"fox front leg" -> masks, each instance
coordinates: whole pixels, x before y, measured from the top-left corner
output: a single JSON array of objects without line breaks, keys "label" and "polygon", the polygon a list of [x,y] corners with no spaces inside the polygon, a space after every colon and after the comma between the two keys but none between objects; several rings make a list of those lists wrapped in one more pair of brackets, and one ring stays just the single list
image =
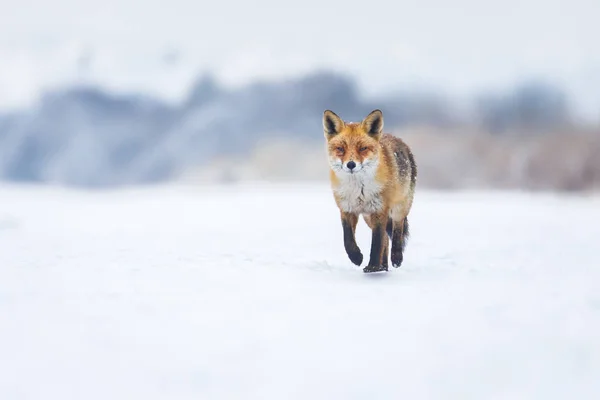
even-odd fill
[{"label": "fox front leg", "polygon": [[[370,258],[368,265],[363,270],[365,273],[382,271],[387,271],[387,246],[386,241],[388,241],[386,234],[387,216],[387,212],[379,214],[372,214],[370,217],[370,224],[372,231],[372,236]],[[385,266],[382,262],[382,257],[385,249],[386,259]]]},{"label": "fox front leg", "polygon": [[356,242],[355,235],[355,230],[357,225],[358,219],[358,215],[356,214],[343,212],[341,216],[342,222],[343,232],[344,246],[347,254],[352,263],[356,265],[360,266],[363,260],[363,256]]}]

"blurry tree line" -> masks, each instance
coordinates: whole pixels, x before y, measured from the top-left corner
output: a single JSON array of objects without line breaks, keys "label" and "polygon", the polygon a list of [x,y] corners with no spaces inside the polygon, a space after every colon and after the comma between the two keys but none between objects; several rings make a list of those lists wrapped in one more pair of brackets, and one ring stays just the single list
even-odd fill
[{"label": "blurry tree line", "polygon": [[352,78],[330,72],[318,72],[298,78],[275,82],[257,82],[238,89],[225,89],[210,76],[202,76],[191,89],[186,100],[175,107],[143,95],[114,95],[94,87],[77,87],[46,93],[35,106],[22,112],[0,115],[0,179],[27,182],[44,182],[96,187],[155,182],[171,179],[187,169],[202,167],[224,157],[242,159],[251,155],[257,145],[272,138],[280,141],[288,139],[309,145],[320,145],[322,141],[321,115],[324,109],[332,109],[346,119],[358,121],[374,108],[383,109],[387,129],[402,130],[412,126],[429,127],[437,132],[457,132],[463,126],[482,135],[525,137],[578,130],[577,121],[573,120],[568,100],[560,88],[541,82],[530,82],[503,93],[486,93],[475,99],[467,113],[457,111],[450,100],[435,93],[402,93],[378,98],[364,99]]}]

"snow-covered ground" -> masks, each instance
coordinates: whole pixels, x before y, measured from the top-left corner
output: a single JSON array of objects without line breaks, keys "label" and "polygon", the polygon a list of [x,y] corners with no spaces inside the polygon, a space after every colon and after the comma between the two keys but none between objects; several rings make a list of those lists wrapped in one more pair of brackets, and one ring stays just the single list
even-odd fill
[{"label": "snow-covered ground", "polygon": [[[600,199],[592,198],[504,193],[446,193],[419,191],[410,219],[412,232],[403,267],[385,274],[365,275],[345,257],[336,207],[326,186],[154,187],[103,192],[77,192],[64,189],[0,186],[0,399],[103,399],[564,399],[600,399]],[[368,253],[369,231],[361,220],[358,241],[364,253]]]}]

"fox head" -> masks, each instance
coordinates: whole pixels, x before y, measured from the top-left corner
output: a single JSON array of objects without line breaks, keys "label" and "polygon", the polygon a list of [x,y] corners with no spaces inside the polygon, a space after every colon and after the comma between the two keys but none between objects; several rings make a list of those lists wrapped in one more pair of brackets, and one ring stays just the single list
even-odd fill
[{"label": "fox head", "polygon": [[379,143],[383,129],[383,113],[379,110],[374,110],[359,123],[345,122],[331,110],[325,110],[323,117],[324,134],[326,139],[330,166],[333,171],[339,174],[357,174],[374,171],[379,161],[379,155],[381,147]]}]

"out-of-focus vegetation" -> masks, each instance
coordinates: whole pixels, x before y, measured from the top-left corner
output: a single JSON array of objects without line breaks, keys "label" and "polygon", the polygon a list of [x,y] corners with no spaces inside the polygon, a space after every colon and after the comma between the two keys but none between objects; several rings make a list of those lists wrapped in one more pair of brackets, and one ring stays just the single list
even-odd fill
[{"label": "out-of-focus vegetation", "polygon": [[401,93],[366,99],[350,78],[330,72],[319,72],[295,79],[273,82],[258,82],[236,90],[225,89],[209,76],[200,78],[182,104],[174,106],[143,96],[116,96],[91,87],[71,88],[46,94],[35,107],[18,113],[0,115],[0,177],[4,180],[24,182],[58,183],[76,186],[108,187],[117,185],[155,182],[193,177],[207,181],[234,181],[247,179],[290,180],[327,179],[327,170],[320,117],[324,109],[332,109],[347,120],[359,120],[375,107],[384,110],[386,130],[403,137],[414,149],[419,165],[419,183],[425,188],[509,188],[559,190],[587,190],[600,188],[600,127],[586,125],[573,116],[569,101],[559,88],[545,82],[529,82],[502,93],[483,93],[472,100],[467,107],[456,107],[452,99],[432,93]]}]

